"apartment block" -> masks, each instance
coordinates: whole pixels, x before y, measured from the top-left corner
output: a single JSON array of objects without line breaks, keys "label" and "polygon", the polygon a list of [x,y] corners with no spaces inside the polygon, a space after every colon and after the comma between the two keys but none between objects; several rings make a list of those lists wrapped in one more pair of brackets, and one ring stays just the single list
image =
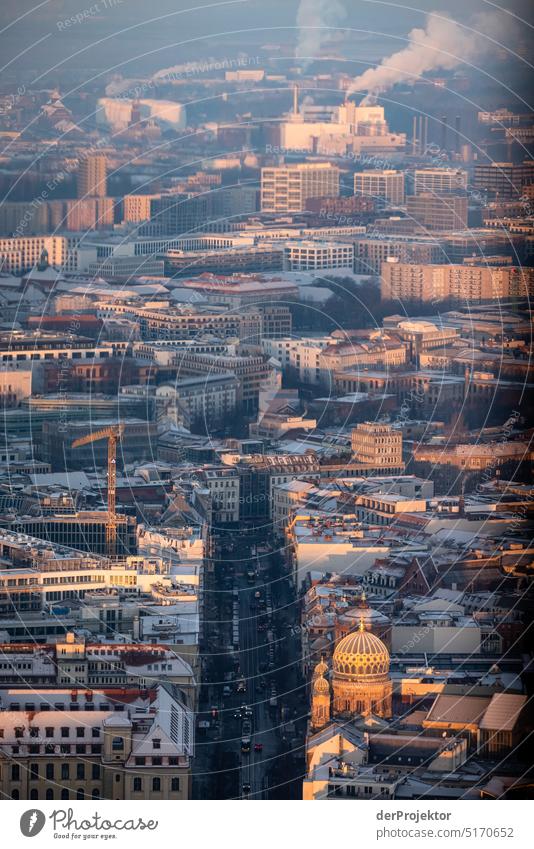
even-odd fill
[{"label": "apartment block", "polygon": [[0,714],[0,787],[3,798],[35,800],[75,800],[100,799],[123,800],[189,799],[191,791],[191,764],[194,751],[194,713],[184,704],[181,690],[169,682],[147,690],[138,688],[75,689],[22,689],[8,688],[0,691],[2,706]]},{"label": "apartment block", "polygon": [[387,201],[387,205],[394,206],[403,204],[405,196],[405,182],[404,173],[399,171],[388,169],[390,170],[370,170],[359,172],[354,175],[354,194],[375,200],[380,200]]},{"label": "apartment block", "polygon": [[446,265],[426,265],[403,263],[390,259],[382,264],[381,273],[381,296],[383,300],[395,299],[426,302],[441,301],[449,299],[473,302],[497,300],[509,298],[525,298],[532,295],[534,288],[534,273],[531,268],[506,267],[490,267],[454,264]]},{"label": "apartment block", "polygon": [[363,238],[355,240],[354,245],[355,258],[354,263],[354,272],[361,274],[380,274],[381,264],[389,258],[393,257],[404,263],[419,263],[423,264],[444,262],[446,258],[442,247],[438,240],[432,239],[424,240]]},{"label": "apartment block", "polygon": [[338,168],[328,162],[322,163],[300,163],[269,168],[262,168],[261,177],[261,212],[282,213],[302,212],[306,207],[306,202],[309,198],[328,197],[339,197],[339,180],[340,172]]},{"label": "apartment block", "polygon": [[413,195],[419,195],[425,193],[440,194],[463,191],[467,190],[468,178],[468,174],[464,169],[442,168],[432,168],[430,169],[415,169],[413,175]]},{"label": "apartment block", "polygon": [[301,271],[340,268],[345,268],[352,271],[354,262],[354,248],[352,244],[345,243],[309,241],[302,240],[293,242],[287,242],[284,247],[284,271]]},{"label": "apartment block", "polygon": [[354,455],[359,462],[380,468],[388,469],[402,466],[402,433],[388,425],[368,422],[358,424],[352,431],[351,438],[351,447]]},{"label": "apartment block", "polygon": [[106,197],[107,193],[107,164],[105,154],[94,154],[88,156],[80,162],[77,178],[77,194],[78,198],[97,197]]},{"label": "apartment block", "polygon": [[406,204],[408,219],[428,230],[442,231],[463,230],[467,227],[468,219],[468,201],[467,196],[449,194],[437,195],[428,192],[406,197]]}]

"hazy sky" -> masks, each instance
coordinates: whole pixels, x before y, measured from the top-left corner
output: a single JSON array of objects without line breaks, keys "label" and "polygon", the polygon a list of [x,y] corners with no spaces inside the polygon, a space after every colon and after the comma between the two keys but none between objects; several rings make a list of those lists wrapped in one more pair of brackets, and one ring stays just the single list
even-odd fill
[{"label": "hazy sky", "polygon": [[[297,0],[230,0],[210,3],[191,0],[86,0],[0,0],[0,48],[2,59],[0,79],[11,80],[15,74],[35,69],[64,73],[66,68],[119,69],[125,76],[156,70],[179,62],[205,59],[212,55],[234,54],[240,49],[250,53],[256,46],[268,43],[281,43],[293,46],[297,43]],[[357,52],[359,45],[370,41],[386,55],[403,47],[402,40],[413,27],[424,25],[426,13],[434,11],[444,12],[461,21],[470,21],[476,13],[485,12],[500,18],[499,33],[512,44],[514,36],[507,36],[505,23],[513,19],[512,11],[526,22],[518,24],[524,35],[534,20],[530,0],[506,0],[506,11],[498,13],[498,4],[475,0],[414,0],[406,5],[396,0],[331,0],[344,8],[345,16],[341,26],[355,30],[349,40]],[[66,20],[79,13],[85,14],[83,20],[67,25]]]}]

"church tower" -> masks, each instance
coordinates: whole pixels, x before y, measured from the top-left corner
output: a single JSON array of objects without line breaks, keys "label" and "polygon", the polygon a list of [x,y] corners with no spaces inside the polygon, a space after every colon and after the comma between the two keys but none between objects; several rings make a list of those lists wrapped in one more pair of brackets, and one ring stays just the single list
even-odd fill
[{"label": "church tower", "polygon": [[330,686],[324,675],[328,671],[328,667],[323,658],[315,667],[312,678],[311,728],[314,732],[319,730],[329,723],[331,714],[331,701]]}]

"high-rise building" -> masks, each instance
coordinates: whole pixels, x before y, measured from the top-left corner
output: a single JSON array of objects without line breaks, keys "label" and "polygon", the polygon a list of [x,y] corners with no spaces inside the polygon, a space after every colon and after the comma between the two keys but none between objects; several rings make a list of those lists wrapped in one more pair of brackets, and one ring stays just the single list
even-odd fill
[{"label": "high-rise building", "polygon": [[404,177],[404,173],[396,170],[369,170],[354,174],[354,195],[367,197],[373,199],[382,199],[388,202],[389,205],[395,206],[404,203],[405,190]]},{"label": "high-rise building", "polygon": [[370,422],[359,423],[352,431],[351,438],[351,448],[359,462],[381,468],[394,468],[402,465],[402,432],[393,428],[389,425]]},{"label": "high-rise building", "polygon": [[284,213],[301,212],[306,208],[306,199],[316,197],[339,197],[339,169],[327,161],[320,163],[300,163],[262,169],[261,176],[261,212]]},{"label": "high-rise building", "polygon": [[105,154],[93,154],[88,156],[80,162],[77,178],[77,194],[78,198],[97,197],[105,197],[107,194],[107,166]]}]

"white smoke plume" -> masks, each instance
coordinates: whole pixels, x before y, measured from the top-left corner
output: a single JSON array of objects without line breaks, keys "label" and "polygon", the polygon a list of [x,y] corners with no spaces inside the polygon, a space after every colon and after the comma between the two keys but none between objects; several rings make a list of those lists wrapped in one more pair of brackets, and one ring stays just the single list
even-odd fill
[{"label": "white smoke plume", "polygon": [[408,35],[408,46],[386,58],[375,68],[369,69],[354,80],[348,90],[347,95],[357,92],[368,92],[368,96],[376,95],[389,89],[399,82],[413,84],[426,72],[436,70],[450,70],[465,62],[469,63],[479,59],[488,49],[495,49],[494,33],[498,28],[492,16],[478,16],[471,23],[469,28],[463,27],[444,13],[436,12],[427,15],[426,29],[414,28]]},{"label": "white smoke plume", "polygon": [[303,60],[301,64],[305,67],[316,57],[318,57],[323,44],[331,35],[329,28],[334,27],[342,22],[346,13],[342,4],[336,0],[300,0],[296,20],[298,31],[298,39],[296,49],[296,57]]}]

